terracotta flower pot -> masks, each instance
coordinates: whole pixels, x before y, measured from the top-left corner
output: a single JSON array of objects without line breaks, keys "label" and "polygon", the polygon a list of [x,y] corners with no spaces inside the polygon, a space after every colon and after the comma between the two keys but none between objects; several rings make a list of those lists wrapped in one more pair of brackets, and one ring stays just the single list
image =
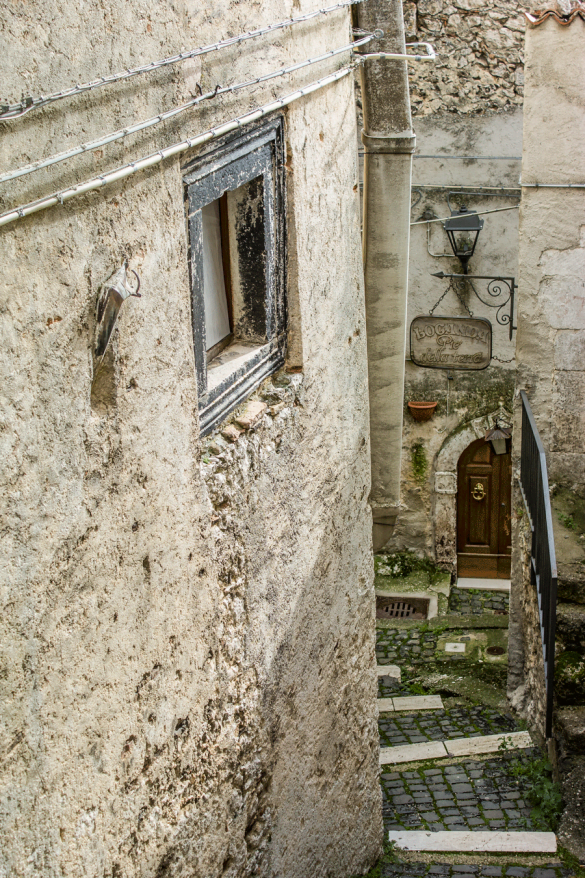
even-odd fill
[{"label": "terracotta flower pot", "polygon": [[408,402],[407,404],[411,414],[416,421],[425,421],[430,420],[437,406],[437,402]]}]

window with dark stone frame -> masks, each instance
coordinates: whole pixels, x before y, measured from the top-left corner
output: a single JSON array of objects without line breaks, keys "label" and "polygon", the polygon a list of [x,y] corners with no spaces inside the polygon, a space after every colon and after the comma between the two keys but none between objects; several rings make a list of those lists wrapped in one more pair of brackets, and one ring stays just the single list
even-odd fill
[{"label": "window with dark stone frame", "polygon": [[256,388],[265,377],[283,365],[286,345],[285,246],[285,192],[282,117],[221,143],[188,164],[184,169],[188,225],[193,337],[199,403],[200,433],[206,435]]}]

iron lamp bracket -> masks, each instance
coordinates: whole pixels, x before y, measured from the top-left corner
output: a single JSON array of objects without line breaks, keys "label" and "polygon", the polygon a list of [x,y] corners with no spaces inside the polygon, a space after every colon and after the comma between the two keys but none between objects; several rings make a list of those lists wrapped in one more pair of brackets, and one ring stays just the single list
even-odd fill
[{"label": "iron lamp bracket", "polygon": [[[517,329],[514,323],[515,292],[518,288],[514,277],[496,276],[486,276],[463,274],[447,274],[441,271],[431,275],[435,277],[449,280],[449,286],[441,298],[451,289],[452,289],[471,315],[472,313],[462,298],[463,293],[470,287],[479,301],[488,307],[497,309],[496,322],[500,325],[509,327],[509,339],[513,339],[513,331]],[[478,291],[473,281],[487,281],[486,293],[489,298],[484,298]]]}]

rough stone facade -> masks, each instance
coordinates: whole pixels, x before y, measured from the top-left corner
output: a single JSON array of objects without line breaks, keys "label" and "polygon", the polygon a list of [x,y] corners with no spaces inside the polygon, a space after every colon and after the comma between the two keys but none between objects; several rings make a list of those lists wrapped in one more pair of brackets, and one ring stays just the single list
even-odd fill
[{"label": "rough stone facade", "polygon": [[412,108],[414,116],[426,116],[445,111],[457,114],[481,114],[497,111],[510,111],[522,106],[524,80],[522,45],[525,21],[516,4],[511,2],[497,2],[479,3],[472,0],[454,0],[453,4],[441,0],[407,0],[404,5],[407,40],[431,42],[440,56],[433,68],[415,64],[410,75]]},{"label": "rough stone facade", "polygon": [[[199,440],[182,165],[196,150],[113,185],[8,226],[2,232],[2,502],[3,506],[1,795],[2,875],[133,877],[350,876],[369,867],[380,851],[381,819],[376,725],[366,342],[356,169],[356,128],[350,76],[292,105],[284,114],[288,235],[288,358],[285,368],[255,391],[256,408],[240,407],[213,436]],[[317,3],[217,3],[157,5],[135,2],[69,7],[57,19],[53,3],[4,7],[3,97],[10,101],[52,91],[317,8]],[[198,91],[256,76],[349,42],[349,13],[344,11],[50,106],[2,127],[2,167],[14,168],[180,104]],[[329,62],[205,104],[163,125],[1,187],[2,210],[118,166],[227,120],[331,72],[339,62]],[[124,302],[111,346],[111,385],[105,405],[92,405],[92,347],[97,290],[126,257],[142,279],[141,298]]]},{"label": "rough stone facade", "polygon": [[540,741],[544,741],[546,698],[545,675],[539,617],[537,593],[531,582],[530,558],[531,540],[531,530],[519,488],[514,486],[513,544],[512,577],[512,588],[510,606],[510,624],[508,678],[508,692],[509,700],[514,709],[529,722],[531,729]]},{"label": "rough stone facade", "polygon": [[[555,705],[550,752],[556,758],[566,806],[559,825],[559,841],[581,859],[585,854],[583,842],[583,792],[585,784],[582,738],[585,725],[585,546],[585,457],[583,445],[585,375],[582,352],[585,327],[583,305],[585,242],[585,201],[582,188],[585,180],[585,164],[578,133],[585,122],[584,64],[583,47],[585,23],[578,15],[567,27],[553,18],[526,30],[526,83],[519,260],[518,340],[517,388],[525,391],[546,453],[550,491],[558,592],[554,693]],[[543,735],[545,695],[536,590],[527,574],[530,546],[526,525],[516,527],[519,536],[513,543],[511,608],[509,692],[513,703],[522,709],[530,725]],[[520,397],[515,404],[515,431],[518,436],[521,426]],[[520,466],[520,444],[515,443],[516,469]],[[516,488],[516,503],[520,504],[520,491]],[[546,537],[537,531],[536,540]]]}]

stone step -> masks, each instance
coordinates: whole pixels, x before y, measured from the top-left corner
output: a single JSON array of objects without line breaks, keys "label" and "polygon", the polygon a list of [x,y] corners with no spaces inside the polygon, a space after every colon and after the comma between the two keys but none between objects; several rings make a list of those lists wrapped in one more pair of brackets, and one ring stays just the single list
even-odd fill
[{"label": "stone step", "polygon": [[378,677],[383,676],[387,676],[395,680],[400,683],[401,681],[401,669],[396,665],[377,665],[377,673]]},{"label": "stone step", "polygon": [[381,698],[377,699],[378,708],[380,713],[399,711],[408,711],[445,709],[440,695],[425,695],[423,696],[408,696]]},{"label": "stone step", "polygon": [[435,741],[390,747],[380,748],[380,765],[396,764],[431,759],[466,756],[471,756],[484,753],[497,752],[504,743],[506,749],[516,749],[529,748],[534,745],[528,732],[514,732],[495,735],[461,738],[444,741]]},{"label": "stone step", "polygon": [[555,853],[557,849],[556,835],[551,832],[526,832],[442,831],[433,832],[421,831],[406,831],[388,831],[388,840],[395,843],[397,848],[409,851],[466,852],[483,853]]}]

